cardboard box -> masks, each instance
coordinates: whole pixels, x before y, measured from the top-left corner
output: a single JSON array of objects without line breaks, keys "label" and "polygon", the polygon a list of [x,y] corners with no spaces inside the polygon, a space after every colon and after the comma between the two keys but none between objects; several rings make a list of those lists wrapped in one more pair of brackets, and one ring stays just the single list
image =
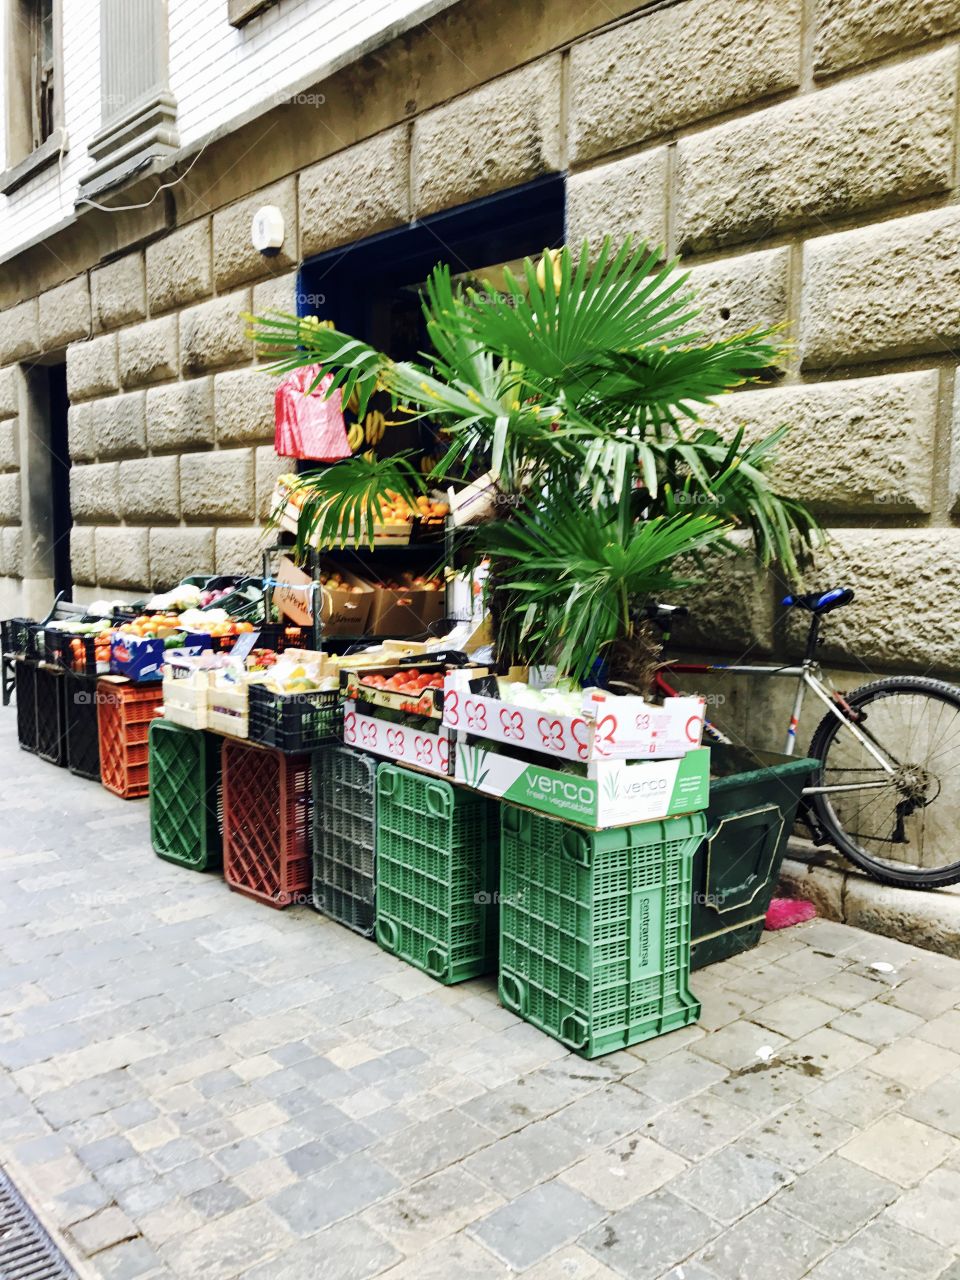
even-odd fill
[{"label": "cardboard box", "polygon": [[463,673],[456,673],[447,678],[442,719],[447,727],[543,754],[581,762],[605,759],[669,758],[680,756],[701,744],[705,709],[702,697],[668,698],[661,707],[637,697],[618,697],[592,702],[586,694],[584,703],[592,708],[577,717],[554,713],[546,708],[523,707],[470,691]]},{"label": "cardboard box", "polygon": [[346,744],[428,773],[444,776],[450,772],[452,751],[449,732],[441,726],[433,733],[365,715],[356,702],[348,701],[344,703],[343,739]]},{"label": "cardboard box", "polygon": [[135,682],[156,681],[162,680],[164,664],[177,654],[196,654],[212,648],[211,636],[200,633],[187,634],[183,644],[176,649],[165,651],[163,639],[150,639],[114,632],[111,639],[110,673],[114,675],[124,676]]},{"label": "cardboard box", "polygon": [[700,747],[677,759],[634,762],[603,760],[584,766],[583,772],[568,772],[490,750],[482,741],[461,733],[457,737],[454,754],[454,780],[474,789],[548,815],[595,829],[628,825],[705,809],[709,799],[709,748]]},{"label": "cardboard box", "polygon": [[404,585],[401,589],[393,589],[373,584],[374,596],[368,627],[371,635],[404,636],[421,634],[445,616],[445,592]]}]

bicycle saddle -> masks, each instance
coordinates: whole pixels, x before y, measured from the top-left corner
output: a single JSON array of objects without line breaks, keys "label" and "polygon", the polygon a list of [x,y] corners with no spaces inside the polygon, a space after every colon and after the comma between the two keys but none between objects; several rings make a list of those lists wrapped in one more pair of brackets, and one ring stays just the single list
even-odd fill
[{"label": "bicycle saddle", "polygon": [[788,595],[783,598],[782,604],[788,607],[793,606],[801,608],[815,614],[824,614],[832,610],[849,604],[854,598],[854,590],[849,588],[836,588],[823,592],[816,591],[797,595]]}]

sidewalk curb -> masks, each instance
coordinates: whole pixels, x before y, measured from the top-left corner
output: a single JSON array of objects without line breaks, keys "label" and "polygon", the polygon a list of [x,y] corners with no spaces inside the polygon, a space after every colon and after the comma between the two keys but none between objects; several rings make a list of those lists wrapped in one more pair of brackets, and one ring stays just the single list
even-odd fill
[{"label": "sidewalk curb", "polygon": [[781,871],[779,891],[786,896],[804,898],[813,902],[820,916],[948,956],[960,959],[960,887],[926,891],[892,888],[873,881],[828,850],[818,849],[807,841],[791,837]]}]

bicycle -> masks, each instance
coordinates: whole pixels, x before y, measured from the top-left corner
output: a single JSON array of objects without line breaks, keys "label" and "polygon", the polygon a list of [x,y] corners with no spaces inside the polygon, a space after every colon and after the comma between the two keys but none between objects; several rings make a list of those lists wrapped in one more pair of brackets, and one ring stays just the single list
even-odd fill
[{"label": "bicycle", "polygon": [[[663,673],[692,674],[720,673],[797,679],[797,690],[783,748],[786,755],[794,754],[805,695],[809,689],[828,708],[812,737],[808,754],[821,763],[804,790],[799,815],[817,846],[833,844],[840,853],[881,883],[899,887],[934,888],[960,882],[960,860],[944,863],[941,858],[956,844],[960,801],[960,690],[947,683],[922,676],[891,676],[866,684],[849,693],[838,692],[824,675],[816,655],[823,616],[855,599],[851,588],[837,588],[785,597],[782,604],[811,613],[803,661],[788,665],[725,663],[699,664],[669,661],[655,676],[656,691],[668,697],[677,693]],[[674,621],[689,615],[685,607],[655,604],[648,607],[645,614],[661,631],[666,645]],[[706,722],[705,738],[718,744],[734,745],[716,726]]]}]

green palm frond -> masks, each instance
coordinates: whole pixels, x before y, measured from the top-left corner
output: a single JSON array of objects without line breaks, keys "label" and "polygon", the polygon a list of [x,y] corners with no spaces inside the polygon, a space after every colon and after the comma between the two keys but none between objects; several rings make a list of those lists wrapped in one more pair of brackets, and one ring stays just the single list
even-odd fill
[{"label": "green palm frond", "polygon": [[630,632],[631,614],[637,599],[690,585],[690,579],[677,574],[671,566],[724,537],[725,523],[713,514],[681,514],[634,521],[629,498],[612,508],[597,509],[572,492],[552,495],[553,503],[543,508],[528,500],[508,521],[494,521],[478,532],[478,541],[491,563],[491,582],[500,595],[500,624],[507,635],[518,640],[531,663],[555,662],[561,674],[585,680],[594,661],[614,641]]}]

